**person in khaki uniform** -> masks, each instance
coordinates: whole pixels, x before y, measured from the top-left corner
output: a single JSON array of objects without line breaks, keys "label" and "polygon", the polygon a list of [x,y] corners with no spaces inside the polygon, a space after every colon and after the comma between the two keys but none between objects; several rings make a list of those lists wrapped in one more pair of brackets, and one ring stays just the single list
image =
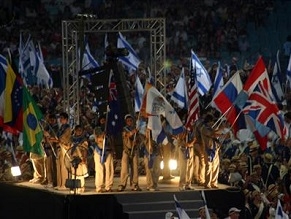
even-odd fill
[{"label": "person in khaki uniform", "polygon": [[161,154],[160,145],[159,145],[152,139],[151,130],[147,128],[145,137],[144,158],[144,162],[146,173],[147,190],[150,191],[158,191],[158,183],[161,170],[160,171]]},{"label": "person in khaki uniform", "polygon": [[57,185],[56,189],[59,190],[64,190],[66,189],[65,184],[68,177],[68,172],[65,166],[64,158],[68,149],[71,147],[71,130],[70,126],[68,122],[69,117],[67,113],[64,112],[60,114],[60,121],[61,125],[56,137],[52,137],[51,141],[55,142],[58,144],[57,149]]},{"label": "person in khaki uniform", "polygon": [[[114,170],[113,159],[115,151],[113,145],[111,141],[102,129],[101,127],[96,127],[94,131],[95,140],[94,151],[95,174],[95,181],[96,191],[97,193],[106,192],[112,192],[112,188],[114,179]],[[105,190],[104,191],[103,187],[103,183],[105,188]],[[104,179],[105,179],[105,183],[104,183]]]},{"label": "person in khaki uniform", "polygon": [[213,115],[209,114],[207,114],[204,119],[204,122],[200,129],[202,144],[205,161],[205,181],[204,186],[206,189],[211,188],[217,188],[218,179],[219,171],[219,154],[220,144],[217,139],[218,135],[216,130],[213,129],[212,126],[214,123],[214,119]]},{"label": "person in khaki uniform", "polygon": [[131,183],[133,187],[132,190],[135,191],[140,191],[141,189],[139,188],[138,181],[138,161],[139,155],[137,147],[135,145],[135,137],[137,134],[137,130],[134,125],[133,116],[129,114],[127,114],[124,119],[126,124],[122,132],[123,145],[123,149],[121,163],[120,181],[120,185],[118,187],[118,191],[124,191],[126,187],[127,181],[129,177],[129,165],[131,168],[132,181]]},{"label": "person in khaki uniform", "polygon": [[204,121],[203,118],[199,118],[194,124],[193,126],[193,130],[195,138],[195,142],[193,142],[193,152],[194,160],[193,169],[194,173],[193,174],[194,182],[196,182],[199,186],[204,185],[205,181],[205,163],[204,150],[202,142],[200,130],[202,126]]}]

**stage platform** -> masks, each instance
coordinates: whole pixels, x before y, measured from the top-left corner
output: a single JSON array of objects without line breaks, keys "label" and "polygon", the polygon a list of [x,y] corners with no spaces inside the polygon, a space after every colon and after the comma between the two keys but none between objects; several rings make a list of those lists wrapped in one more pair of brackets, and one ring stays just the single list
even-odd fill
[{"label": "stage platform", "polygon": [[217,210],[221,216],[226,214],[227,210],[231,207],[243,208],[244,204],[244,197],[241,191],[219,183],[219,189],[206,189],[194,185],[193,190],[187,191],[179,191],[178,185],[179,177],[166,181],[161,179],[159,185],[159,191],[150,192],[146,190],[145,176],[141,176],[139,182],[142,191],[132,191],[128,186],[124,192],[118,192],[117,188],[119,181],[118,177],[115,178],[113,192],[99,193],[95,193],[94,177],[86,177],[85,192],[81,194],[71,194],[69,190],[61,191],[37,184],[33,184],[28,182],[4,182],[0,183],[0,218],[17,218],[43,219],[48,218],[61,219],[88,218],[113,219],[117,218],[126,219],[163,218],[166,212],[170,211],[176,214],[175,206],[173,196],[175,195],[182,206],[192,219],[198,216],[198,208],[203,205],[200,191],[204,190],[207,201],[208,207]]}]

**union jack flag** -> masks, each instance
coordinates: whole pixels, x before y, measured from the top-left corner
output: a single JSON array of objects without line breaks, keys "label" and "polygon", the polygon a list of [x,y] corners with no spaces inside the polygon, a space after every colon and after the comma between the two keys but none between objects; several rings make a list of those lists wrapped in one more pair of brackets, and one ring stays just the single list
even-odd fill
[{"label": "union jack flag", "polygon": [[249,115],[257,121],[273,130],[278,136],[282,138],[283,136],[283,132],[284,124],[283,117],[278,108],[276,104],[273,100],[272,98],[261,83],[258,83],[253,92],[249,97],[249,98],[243,110],[244,114],[248,114]]}]

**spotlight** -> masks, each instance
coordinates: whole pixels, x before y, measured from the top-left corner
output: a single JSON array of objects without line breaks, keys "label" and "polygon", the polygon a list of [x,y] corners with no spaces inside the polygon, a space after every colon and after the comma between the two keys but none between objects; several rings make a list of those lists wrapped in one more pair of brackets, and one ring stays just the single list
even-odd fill
[{"label": "spotlight", "polygon": [[161,161],[160,164],[160,169],[163,170],[164,168],[164,161]]},{"label": "spotlight", "polygon": [[[176,170],[177,168],[177,160],[171,159],[170,158],[169,165],[168,163],[170,170]],[[161,161],[160,165],[160,169],[163,170],[164,168],[164,164],[165,166],[164,161]]]},{"label": "spotlight", "polygon": [[176,170],[177,168],[177,160],[171,159],[170,158],[169,165],[170,170]]},{"label": "spotlight", "polygon": [[11,168],[11,172],[12,176],[16,177],[21,175],[21,171],[19,166],[12,166]]}]

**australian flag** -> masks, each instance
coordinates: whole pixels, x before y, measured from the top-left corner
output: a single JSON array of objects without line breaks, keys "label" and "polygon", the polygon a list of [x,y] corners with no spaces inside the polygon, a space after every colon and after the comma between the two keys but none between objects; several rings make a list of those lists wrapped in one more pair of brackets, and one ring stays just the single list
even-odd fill
[{"label": "australian flag", "polygon": [[112,69],[109,76],[109,86],[108,105],[108,118],[107,129],[107,133],[111,135],[117,135],[117,133],[121,131],[122,125],[121,121],[121,117],[120,110],[121,112],[120,102],[118,96],[117,88],[116,83],[114,79],[114,75]]}]

